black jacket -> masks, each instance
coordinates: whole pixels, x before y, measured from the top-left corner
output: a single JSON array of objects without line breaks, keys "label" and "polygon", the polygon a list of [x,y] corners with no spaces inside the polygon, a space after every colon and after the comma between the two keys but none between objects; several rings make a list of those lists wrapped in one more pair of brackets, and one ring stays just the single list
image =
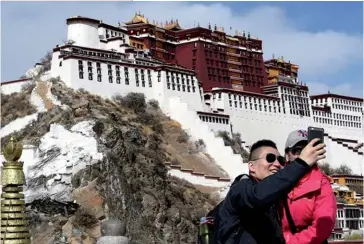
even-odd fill
[{"label": "black jacket", "polygon": [[283,169],[259,182],[247,175],[241,180],[232,186],[225,199],[222,206],[219,211],[220,221],[218,235],[219,243],[226,244],[283,244],[285,243],[281,228],[281,223],[277,209],[276,204],[279,200],[283,199],[294,187],[299,180],[311,169],[302,159],[297,159]]}]

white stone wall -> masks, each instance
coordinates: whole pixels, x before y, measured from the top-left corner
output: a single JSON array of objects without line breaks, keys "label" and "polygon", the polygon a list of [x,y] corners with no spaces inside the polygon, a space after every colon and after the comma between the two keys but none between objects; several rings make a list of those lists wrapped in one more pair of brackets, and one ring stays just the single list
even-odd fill
[{"label": "white stone wall", "polygon": [[326,162],[328,162],[332,167],[336,168],[342,166],[340,165],[345,165],[352,169],[353,174],[363,175],[363,155],[359,155],[359,154],[350,150],[342,145],[337,143],[336,141],[332,141],[329,137],[325,137],[324,139],[325,141],[327,153],[326,154]]},{"label": "white stone wall", "polygon": [[100,42],[98,30],[98,24],[96,23],[92,23],[89,21],[73,21],[72,23],[68,25],[67,41],[71,41],[70,40],[74,41],[74,45],[92,48],[99,48],[100,44]]},{"label": "white stone wall", "polygon": [[224,118],[212,115],[198,114],[200,115],[198,115],[202,123],[207,125],[210,130],[216,133],[216,132],[221,131],[225,131],[230,135],[231,135],[230,122],[229,118]]},{"label": "white stone wall", "polygon": [[1,83],[0,89],[2,94],[10,94],[16,92],[21,92],[21,89],[24,84],[31,81],[31,79],[24,79],[26,80],[21,80],[16,82],[6,83]]}]

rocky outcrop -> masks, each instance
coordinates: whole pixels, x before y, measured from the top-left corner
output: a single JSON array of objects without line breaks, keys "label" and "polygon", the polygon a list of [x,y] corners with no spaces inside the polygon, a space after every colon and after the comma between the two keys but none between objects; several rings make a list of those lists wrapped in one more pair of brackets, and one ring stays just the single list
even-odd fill
[{"label": "rocky outcrop", "polygon": [[[32,178],[27,181],[27,191],[32,198],[29,204],[32,208],[34,223],[33,230],[35,243],[81,243],[79,242],[94,244],[101,237],[100,228],[102,220],[118,218],[122,219],[125,225],[125,235],[130,244],[143,243],[194,243],[196,239],[199,214],[208,210],[216,203],[206,194],[202,193],[189,183],[168,175],[168,169],[165,164],[170,159],[163,146],[164,134],[160,111],[155,105],[151,106],[147,104],[142,96],[135,96],[128,102],[120,99],[106,100],[81,90],[76,92],[57,81],[52,83],[50,90],[61,106],[53,101],[54,106],[48,111],[39,112],[37,119],[12,135],[19,139],[38,147],[36,159],[29,171]],[[1,139],[3,143],[9,140],[9,135]],[[40,227],[44,230],[39,233]]]}]

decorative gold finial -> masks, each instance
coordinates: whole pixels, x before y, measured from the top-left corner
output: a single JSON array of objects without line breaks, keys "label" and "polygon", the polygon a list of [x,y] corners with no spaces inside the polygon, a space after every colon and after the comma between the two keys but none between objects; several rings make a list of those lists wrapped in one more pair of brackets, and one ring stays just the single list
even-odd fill
[{"label": "decorative gold finial", "polygon": [[23,190],[23,186],[25,183],[25,178],[23,170],[23,162],[18,161],[22,154],[22,144],[16,141],[12,136],[9,143],[3,148],[3,154],[6,160],[1,168],[1,179],[2,191],[0,205],[1,220],[0,225],[0,243],[6,244],[17,243],[26,244],[31,243],[31,237],[28,226],[30,221],[26,218],[25,211],[25,204]]},{"label": "decorative gold finial", "polygon": [[23,148],[21,143],[16,142],[15,138],[11,136],[10,141],[3,149],[3,154],[7,162],[8,161],[15,161],[19,160],[22,154],[22,152]]}]

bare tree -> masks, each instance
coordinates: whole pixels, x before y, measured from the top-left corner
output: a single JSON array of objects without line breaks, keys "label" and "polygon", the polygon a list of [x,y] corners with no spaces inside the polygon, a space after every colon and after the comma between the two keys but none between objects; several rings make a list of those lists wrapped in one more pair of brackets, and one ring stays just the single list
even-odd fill
[{"label": "bare tree", "polygon": [[40,61],[43,65],[43,68],[42,73],[51,69],[52,51],[51,53],[49,50],[43,58],[42,57]]},{"label": "bare tree", "polygon": [[321,163],[323,164],[319,164],[319,167],[323,173],[324,171],[324,173],[329,176],[333,174],[334,173],[334,169],[331,167],[329,163]]},{"label": "bare tree", "polygon": [[345,165],[341,165],[341,166],[333,170],[335,171],[332,173],[336,174],[347,175],[352,175],[352,171],[349,167]]}]

